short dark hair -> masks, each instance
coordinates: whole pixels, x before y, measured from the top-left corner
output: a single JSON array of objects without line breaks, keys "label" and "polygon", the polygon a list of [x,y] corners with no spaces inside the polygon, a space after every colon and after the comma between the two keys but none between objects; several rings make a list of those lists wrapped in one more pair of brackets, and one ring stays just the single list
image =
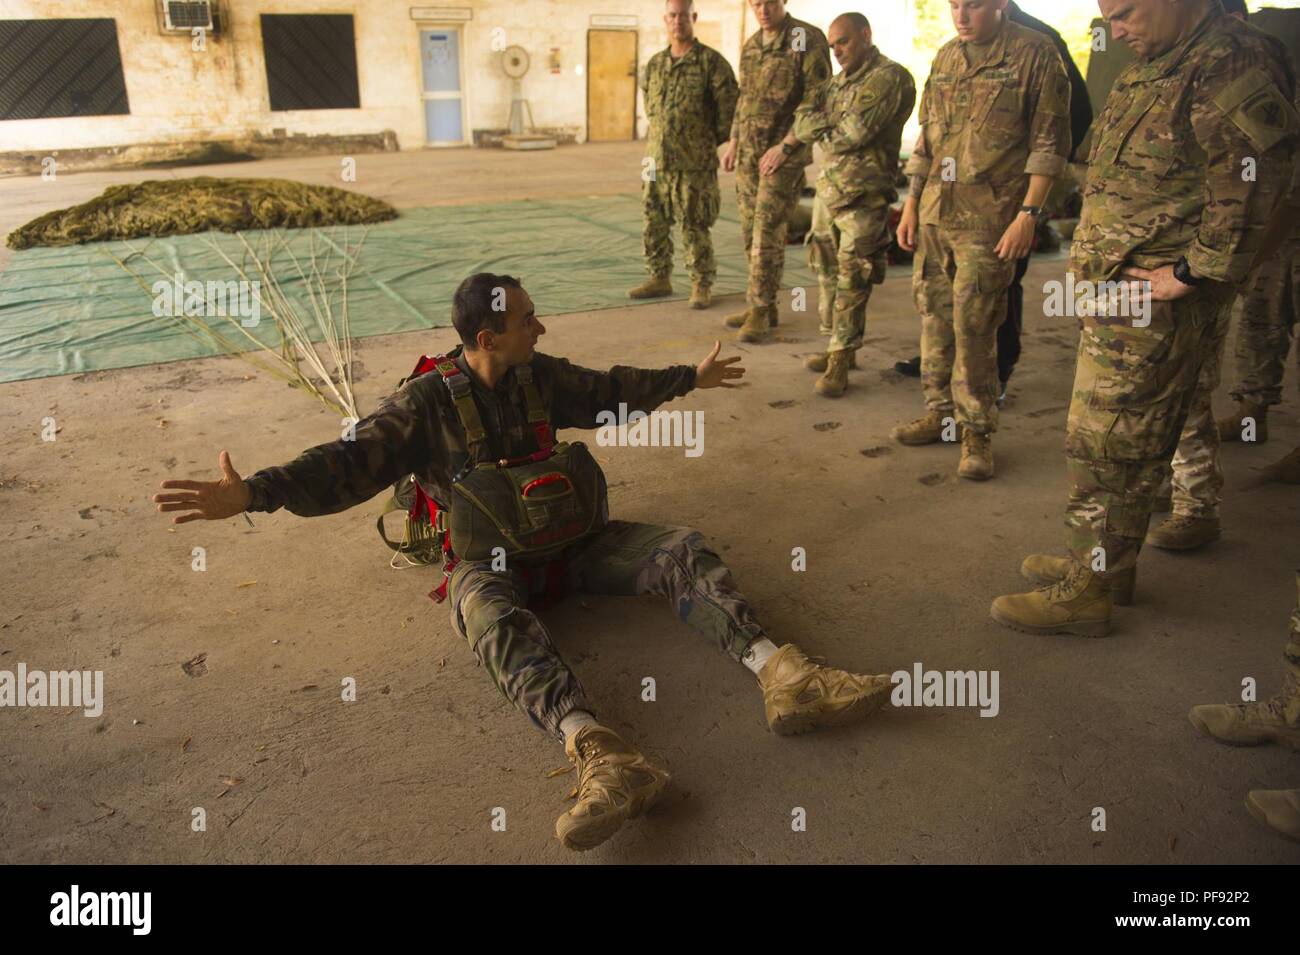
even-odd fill
[{"label": "short dark hair", "polygon": [[1239,14],[1244,17],[1248,16],[1248,12],[1245,0],[1219,0],[1225,12],[1230,15],[1235,14]]},{"label": "short dark hair", "polygon": [[870,29],[870,24],[868,19],[863,13],[852,11],[840,15],[834,19],[839,20],[846,20],[852,24],[858,31],[862,31]]},{"label": "short dark hair", "polygon": [[477,334],[485,328],[496,333],[504,333],[506,325],[505,287],[523,288],[518,278],[507,275],[483,272],[471,275],[460,283],[453,296],[452,319],[455,328],[466,348],[477,349]]}]

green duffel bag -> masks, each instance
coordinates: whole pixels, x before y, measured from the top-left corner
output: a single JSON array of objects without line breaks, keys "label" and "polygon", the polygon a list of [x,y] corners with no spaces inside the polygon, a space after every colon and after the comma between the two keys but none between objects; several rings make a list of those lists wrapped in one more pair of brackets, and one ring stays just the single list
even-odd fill
[{"label": "green duffel bag", "polygon": [[603,528],[608,522],[607,479],[583,442],[560,442],[548,458],[505,467],[493,462],[480,463],[452,485],[449,527],[452,551],[460,560],[485,561],[500,558],[548,559],[587,535]]}]

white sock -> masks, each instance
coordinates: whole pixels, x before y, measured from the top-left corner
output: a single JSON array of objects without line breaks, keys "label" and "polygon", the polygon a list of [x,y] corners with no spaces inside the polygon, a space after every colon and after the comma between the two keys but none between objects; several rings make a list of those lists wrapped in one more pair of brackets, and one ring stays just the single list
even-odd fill
[{"label": "white sock", "polygon": [[569,712],[560,722],[559,727],[565,738],[566,742],[582,728],[589,725],[598,725],[598,722],[590,712],[584,710],[576,709]]},{"label": "white sock", "polygon": [[759,637],[751,642],[742,657],[742,663],[757,676],[766,663],[780,649],[766,637]]}]

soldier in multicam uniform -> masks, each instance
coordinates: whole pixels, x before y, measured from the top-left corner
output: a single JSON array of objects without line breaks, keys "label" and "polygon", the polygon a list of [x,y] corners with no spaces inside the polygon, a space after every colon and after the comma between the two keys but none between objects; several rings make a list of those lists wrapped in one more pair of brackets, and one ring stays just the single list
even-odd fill
[{"label": "soldier in multicam uniform", "polygon": [[[1021,565],[1024,576],[1049,585],[1033,592],[997,598],[990,609],[995,620],[1022,632],[1107,634],[1114,604],[1131,600],[1137,558],[1146,534],[1155,497],[1170,473],[1170,463],[1195,395],[1203,365],[1214,353],[1236,285],[1248,275],[1271,217],[1289,191],[1300,119],[1290,100],[1294,79],[1283,47],[1276,40],[1224,14],[1217,0],[1193,0],[1177,5],[1158,0],[1100,0],[1116,39],[1125,39],[1139,58],[1118,77],[1095,131],[1081,221],[1075,233],[1070,266],[1077,280],[1096,282],[1122,281],[1141,308],[1085,309],[1067,433],[1067,471],[1071,489],[1066,518],[1069,558],[1032,555]],[[1241,174],[1247,159],[1255,166],[1255,176]]]},{"label": "soldier in multicam uniform", "polygon": [[[1289,641],[1284,652],[1286,667],[1281,693],[1267,700],[1238,704],[1207,704],[1193,707],[1189,715],[1192,722],[1203,734],[1233,745],[1257,745],[1272,742],[1300,751],[1300,571],[1296,572],[1297,603],[1290,617]],[[1247,807],[1253,816],[1285,835],[1300,840],[1300,789],[1285,790],[1253,790],[1246,796]]]},{"label": "soldier in multicam uniform", "polygon": [[649,125],[648,157],[653,161],[643,187],[644,247],[649,279],[627,293],[633,300],[672,295],[671,274],[673,266],[672,224],[681,224],[687,270],[692,282],[691,307],[708,308],[716,267],[710,231],[720,212],[717,147],[728,140],[739,92],[733,72],[723,55],[694,38],[695,13],[691,0],[666,0],[664,19],[671,45],[650,58],[641,85]]},{"label": "soldier in multicam uniform", "polygon": [[748,0],[761,27],[743,45],[740,72],[740,96],[729,140],[722,157],[723,169],[735,172],[741,227],[748,260],[747,310],[727,318],[727,326],[740,328],[739,341],[758,343],[768,341],[777,322],[777,297],[782,277],[788,221],[797,204],[805,181],[804,167],[812,162],[812,146],[782,142],[794,123],[797,108],[811,106],[819,89],[831,75],[829,47],[822,31],[787,14],[783,0]]},{"label": "soldier in multicam uniform", "polygon": [[[1276,255],[1263,256],[1238,299],[1243,308],[1237,348],[1250,351],[1243,377],[1254,398],[1240,405],[1237,414],[1215,422],[1211,400],[1219,384],[1232,309],[1222,311],[1210,354],[1202,366],[1196,392],[1172,462],[1172,476],[1167,495],[1162,490],[1161,501],[1168,496],[1171,515],[1148,533],[1144,543],[1163,549],[1181,551],[1195,550],[1222,537],[1220,508],[1224,477],[1220,461],[1220,441],[1229,440],[1267,441],[1266,404],[1280,401],[1281,374],[1287,348],[1286,315],[1291,315],[1291,279],[1293,240]],[[1258,401],[1258,379],[1252,378],[1257,363],[1270,366],[1267,375],[1273,386],[1268,403]],[[1220,0],[1226,12],[1243,22],[1248,18],[1244,0]]]},{"label": "soldier in multicam uniform", "polygon": [[[355,427],[355,437],[314,447],[283,467],[268,468],[242,480],[223,450],[220,481],[167,480],[154,498],[160,511],[181,511],[173,522],[225,519],[245,511],[271,512],[283,507],[302,517],[335,513],[364,502],[412,472],[435,501],[451,502],[450,485],[467,464],[534,454],[540,447],[517,368],[527,366],[552,428],[595,428],[601,412],[647,411],[697,388],[727,387],[744,373],[733,358],[718,360],[719,343],[700,365],[647,370],[618,366],[603,374],[535,351],[536,341],[545,331],[517,279],[480,272],[461,283],[453,305],[453,322],[464,344],[447,355],[466,378],[486,436],[486,452],[474,456],[449,388],[437,373],[412,378]],[[861,676],[812,663],[794,644],[774,645],[733,582],[729,570],[696,530],[613,521],[565,551],[561,566],[565,588],[589,593],[666,596],[679,618],[757,675],[769,728],[781,735],[794,734],[863,717],[889,698],[890,676]],[[543,730],[561,740],[578,773],[577,804],[557,820],[557,835],[569,849],[590,849],[654,803],[670,777],[614,732],[594,719],[594,709],[577,678],[560,657],[544,624],[527,607],[530,582],[544,577],[520,558],[501,570],[491,561],[459,561],[448,584],[453,623],[504,695]],[[492,307],[504,294],[505,312]]]},{"label": "soldier in multicam uniform", "polygon": [[825,83],[812,106],[800,108],[787,143],[821,143],[823,159],[808,241],[810,265],[818,276],[820,332],[830,337],[826,354],[811,356],[804,364],[811,370],[823,373],[815,387],[820,394],[836,398],[846,391],[849,367],[856,367],[856,350],[862,347],[867,307],[873,287],[884,281],[891,238],[889,226],[890,204],[897,199],[896,185],[902,130],[916,102],[915,82],[905,68],[884,56],[873,44],[869,20],[860,13],[845,13],[829,24],[829,44],[843,72]]},{"label": "soldier in multicam uniform", "polygon": [[980,481],[994,476],[991,434],[997,429],[1000,386],[996,353],[996,331],[1005,318],[1017,260],[1028,254],[1053,179],[1063,174],[1071,147],[1069,81],[1056,48],[1048,37],[1009,21],[1004,14],[1007,0],[953,0],[950,6],[958,36],[939,49],[923,94],[919,116],[923,133],[906,169],[912,183],[897,232],[903,249],[920,249],[913,265],[914,296],[922,319],[922,376],[928,413],[893,430],[892,438],[910,446],[954,439],[960,425],[962,449],[958,475]]}]

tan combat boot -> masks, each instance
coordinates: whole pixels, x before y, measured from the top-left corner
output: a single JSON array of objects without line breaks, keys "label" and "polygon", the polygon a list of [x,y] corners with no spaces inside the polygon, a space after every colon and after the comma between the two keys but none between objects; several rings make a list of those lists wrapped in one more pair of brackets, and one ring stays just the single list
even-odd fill
[{"label": "tan combat boot", "polygon": [[1199,548],[1222,537],[1219,518],[1199,518],[1188,515],[1174,513],[1157,527],[1150,529],[1145,539],[1145,543],[1162,549],[1178,551],[1187,551]]},{"label": "tan combat boot", "polygon": [[1263,474],[1270,480],[1293,484],[1300,484],[1300,447],[1298,447],[1281,460],[1270,465],[1263,469]]},{"label": "tan combat boot", "polygon": [[667,296],[673,293],[672,285],[668,276],[652,276],[644,282],[628,291],[628,297],[634,299],[646,299]]},{"label": "tan combat boot", "polygon": [[1216,422],[1220,440],[1225,442],[1242,441],[1242,433],[1245,427],[1243,419],[1252,418],[1255,422],[1255,439],[1253,443],[1262,444],[1268,440],[1267,419],[1268,406],[1244,402],[1239,402],[1235,412],[1227,414]]},{"label": "tan combat boot", "polygon": [[[1065,579],[1074,563],[1073,559],[1046,555],[1031,555],[1022,562],[1020,572],[1024,578],[1036,584],[1049,585]],[[1127,606],[1133,603],[1135,587],[1136,567],[1122,572],[1111,579],[1111,589],[1112,603],[1119,606]]]},{"label": "tan combat boot", "polygon": [[1254,818],[1289,838],[1300,841],[1300,788],[1290,790],[1254,790],[1248,793],[1246,800],[1247,809]]},{"label": "tan combat boot", "polygon": [[692,285],[692,291],[689,300],[690,307],[694,309],[705,309],[711,306],[712,302],[711,291],[711,286],[700,282],[694,282]]},{"label": "tan combat boot", "polygon": [[963,429],[962,440],[962,451],[958,471],[959,477],[972,480],[988,480],[994,476],[994,465],[991,447],[991,435]]},{"label": "tan combat boot", "polygon": [[[726,327],[738,329],[745,325],[749,318],[752,310],[748,308],[740,312],[727,316],[724,321]],[[778,316],[774,313],[771,317],[771,324],[774,329],[779,323]]]},{"label": "tan combat boot", "polygon": [[772,337],[774,325],[772,318],[775,308],[757,307],[750,310],[748,316],[738,333],[737,338],[738,342],[755,344],[769,342]]},{"label": "tan combat boot", "polygon": [[848,373],[851,362],[852,350],[837,350],[829,354],[828,365],[825,372],[817,381],[814,386],[817,393],[827,397],[835,398],[842,396],[847,389],[848,381]]},{"label": "tan combat boot", "polygon": [[1112,600],[1106,582],[1087,568],[1075,563],[1065,578],[1049,586],[1029,593],[1001,596],[993,602],[989,613],[995,621],[1020,632],[1042,635],[1064,633],[1088,636],[1106,636],[1109,632]]},{"label": "tan combat boot", "polygon": [[[809,370],[820,374],[827,370],[829,353],[824,352],[808,356],[804,361],[804,367]],[[849,370],[857,370],[859,367],[856,361],[856,355],[857,349],[849,349]]]},{"label": "tan combat boot", "polygon": [[577,803],[556,820],[556,835],[566,848],[581,851],[593,848],[606,840],[628,819],[635,818],[654,804],[671,779],[670,774],[650,764],[640,752],[607,727],[594,724],[585,726],[566,741],[565,753],[577,768]]},{"label": "tan combat boot", "polygon": [[938,442],[942,439],[944,428],[944,419],[952,416],[943,412],[931,410],[921,417],[907,424],[898,426],[891,430],[891,438],[905,445],[915,446]]},{"label": "tan combat boot", "polygon": [[793,644],[785,644],[766,662],[757,678],[763,691],[766,720],[771,730],[778,735],[798,735],[817,728],[840,725],[866,716],[882,707],[890,696],[892,683],[890,675],[863,676],[814,663]]},{"label": "tan combat boot", "polygon": [[1269,700],[1237,704],[1206,704],[1193,707],[1188,716],[1200,732],[1222,742],[1234,745],[1258,745],[1263,743],[1274,742],[1295,750],[1300,750],[1300,676],[1297,672],[1300,668],[1291,665],[1281,692]]}]

